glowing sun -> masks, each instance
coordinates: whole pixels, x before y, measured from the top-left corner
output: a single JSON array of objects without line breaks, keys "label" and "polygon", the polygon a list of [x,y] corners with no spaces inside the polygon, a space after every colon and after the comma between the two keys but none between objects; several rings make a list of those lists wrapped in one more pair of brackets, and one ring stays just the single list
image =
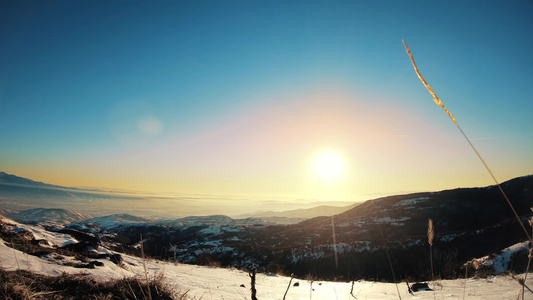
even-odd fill
[{"label": "glowing sun", "polygon": [[340,154],[336,152],[330,151],[319,153],[315,159],[313,164],[314,170],[319,177],[325,180],[330,181],[336,179],[342,175],[344,168],[344,162]]}]

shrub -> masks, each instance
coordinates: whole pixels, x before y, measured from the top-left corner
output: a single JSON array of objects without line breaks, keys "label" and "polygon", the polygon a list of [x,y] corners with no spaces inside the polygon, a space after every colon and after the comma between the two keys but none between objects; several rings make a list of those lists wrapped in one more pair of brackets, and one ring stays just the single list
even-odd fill
[{"label": "shrub", "polygon": [[64,273],[57,277],[44,276],[25,271],[7,271],[0,268],[0,298],[8,300],[22,299],[26,300],[33,299],[187,299],[187,292],[177,292],[172,290],[169,285],[165,284],[162,275],[155,277],[147,282],[143,279],[134,277],[118,279],[105,282],[98,282],[84,275],[78,274],[70,274]]}]

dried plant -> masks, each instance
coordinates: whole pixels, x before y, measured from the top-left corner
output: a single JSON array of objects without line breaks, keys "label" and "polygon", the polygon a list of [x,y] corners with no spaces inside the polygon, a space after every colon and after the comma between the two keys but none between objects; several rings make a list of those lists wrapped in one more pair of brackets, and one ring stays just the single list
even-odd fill
[{"label": "dried plant", "polygon": [[430,259],[431,271],[432,281],[434,281],[434,274],[432,256],[432,249],[434,237],[434,230],[433,223],[432,219],[429,219],[428,222],[428,230],[427,234],[428,238],[428,242],[430,246]]},{"label": "dried plant", "polygon": [[439,106],[443,108],[444,110],[455,124],[463,136],[481,161],[499,189],[501,193],[505,199],[512,210],[520,226],[521,226],[531,244],[533,242],[532,238],[522,222],[520,217],[516,211],[510,200],[507,195],[502,188],[499,182],[490,168],[476,148],[471,141],[467,136],[459,125],[455,118],[445,106],[441,100],[436,94],[421,74],[416,64],[413,56],[410,50],[405,41],[402,41],[405,47],[406,51],[410,58],[411,62],[418,77],[421,81],[425,87],[430,93],[433,97],[434,102]]},{"label": "dried plant", "polygon": [[434,233],[433,223],[432,219],[429,219],[428,222],[428,241],[431,247],[433,245]]},{"label": "dried plant", "polygon": [[[514,214],[520,226],[521,226],[529,241],[530,247],[533,247],[533,241],[532,237],[529,233],[507,195],[502,188],[499,182],[490,168],[476,148],[471,141],[467,136],[459,125],[456,119],[446,107],[427,82],[420,72],[416,64],[413,56],[406,42],[402,40],[403,43],[416,73],[418,77],[422,83],[432,96],[435,103],[443,109],[454,123],[461,133],[478,157],[492,178]],[[529,271],[529,267],[531,259],[530,257],[528,264],[524,280],[527,279],[527,275]],[[533,222],[531,220],[529,224],[533,226]],[[432,245],[432,240],[430,243],[430,250]],[[428,239],[429,237],[429,231],[428,233]],[[521,297],[524,298],[524,295]]]}]

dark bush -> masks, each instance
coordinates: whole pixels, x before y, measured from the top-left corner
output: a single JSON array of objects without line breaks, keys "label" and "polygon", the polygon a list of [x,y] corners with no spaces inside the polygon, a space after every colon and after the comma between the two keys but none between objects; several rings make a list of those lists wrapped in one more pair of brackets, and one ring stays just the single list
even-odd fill
[{"label": "dark bush", "polygon": [[134,277],[108,281],[109,282],[98,282],[84,275],[79,274],[73,275],[64,273],[57,277],[44,276],[25,271],[7,271],[0,268],[0,299],[12,300],[23,299],[155,299],[186,299],[186,293],[177,293],[164,283],[162,276],[156,277],[148,281]]}]

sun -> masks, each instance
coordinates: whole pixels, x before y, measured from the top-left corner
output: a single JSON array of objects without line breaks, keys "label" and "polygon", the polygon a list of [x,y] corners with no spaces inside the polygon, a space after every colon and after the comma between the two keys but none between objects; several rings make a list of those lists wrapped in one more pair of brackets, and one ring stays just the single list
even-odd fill
[{"label": "sun", "polygon": [[342,175],[344,168],[344,161],[342,157],[339,153],[332,151],[327,151],[319,154],[315,159],[313,165],[315,173],[323,180],[331,181],[338,178]]}]

